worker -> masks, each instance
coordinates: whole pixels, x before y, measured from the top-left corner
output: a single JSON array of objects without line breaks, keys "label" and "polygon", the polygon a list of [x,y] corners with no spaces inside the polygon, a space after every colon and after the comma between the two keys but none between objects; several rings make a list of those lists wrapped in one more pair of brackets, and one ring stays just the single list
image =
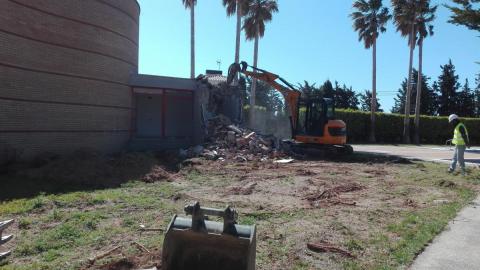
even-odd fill
[{"label": "worker", "polygon": [[465,175],[465,168],[464,153],[466,148],[470,148],[470,144],[469,140],[468,133],[466,126],[461,122],[456,114],[451,114],[448,119],[450,124],[454,127],[454,135],[451,143],[455,145],[455,150],[451,165],[448,172],[451,173],[456,169],[457,161],[459,164],[463,175]]}]

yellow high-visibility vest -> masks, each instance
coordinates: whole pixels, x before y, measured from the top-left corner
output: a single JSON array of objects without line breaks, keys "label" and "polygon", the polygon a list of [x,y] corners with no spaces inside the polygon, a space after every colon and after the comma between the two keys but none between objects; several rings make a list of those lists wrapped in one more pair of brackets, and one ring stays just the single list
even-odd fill
[{"label": "yellow high-visibility vest", "polygon": [[465,135],[466,135],[468,139],[468,133],[467,129],[463,123],[460,123],[455,127],[454,132],[454,136],[452,142],[452,144],[459,145],[465,145],[465,142],[460,131],[460,127],[463,127],[465,131]]}]

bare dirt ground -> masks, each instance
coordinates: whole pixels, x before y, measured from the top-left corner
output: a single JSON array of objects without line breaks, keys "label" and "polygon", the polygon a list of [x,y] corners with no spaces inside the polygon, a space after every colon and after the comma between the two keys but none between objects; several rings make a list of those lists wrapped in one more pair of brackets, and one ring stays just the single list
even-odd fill
[{"label": "bare dirt ground", "polygon": [[[223,208],[227,204],[237,207],[240,224],[257,224],[257,269],[394,269],[407,267],[422,249],[466,203],[470,201],[478,190],[480,174],[473,170],[467,178],[445,174],[446,166],[425,162],[415,162],[393,157],[355,155],[341,161],[317,160],[296,160],[292,163],[278,164],[271,161],[234,162],[226,161],[211,161],[197,158],[189,161],[177,172],[171,171],[167,178],[162,168],[160,182],[154,180],[155,169],[152,177],[141,177],[151,183],[133,182],[118,188],[51,195],[41,195],[31,199],[17,199],[2,203],[0,209],[0,218],[15,217],[18,223],[11,230],[17,237],[10,245],[16,251],[3,268],[8,269],[135,269],[155,266],[161,269],[161,251],[163,236],[161,232],[139,232],[139,224],[154,228],[165,228],[174,213],[182,214],[184,204],[197,200],[204,206]],[[325,251],[308,248],[307,243],[328,246]],[[115,248],[118,248],[102,258],[97,257]],[[89,262],[89,258],[100,258]]]}]

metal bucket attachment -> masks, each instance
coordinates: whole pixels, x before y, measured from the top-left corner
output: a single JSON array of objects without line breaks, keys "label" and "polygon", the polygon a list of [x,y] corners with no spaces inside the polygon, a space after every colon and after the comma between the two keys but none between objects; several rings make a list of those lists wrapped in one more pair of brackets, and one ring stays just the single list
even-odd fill
[{"label": "metal bucket attachment", "polygon": [[[175,215],[172,220],[167,229],[164,241],[162,255],[162,270],[169,270],[255,270],[256,243],[256,230],[255,225],[249,226],[236,224],[237,213],[233,208],[228,207],[224,210],[208,208],[202,208],[197,201],[193,204],[185,206],[185,213],[192,216],[191,218],[179,217]],[[206,216],[215,216],[223,218],[223,223],[206,220]]]}]

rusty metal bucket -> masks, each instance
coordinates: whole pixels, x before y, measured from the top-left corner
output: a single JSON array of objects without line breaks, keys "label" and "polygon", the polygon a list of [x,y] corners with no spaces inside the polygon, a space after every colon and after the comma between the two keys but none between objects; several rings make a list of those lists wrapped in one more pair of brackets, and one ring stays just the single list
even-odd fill
[{"label": "rusty metal bucket", "polygon": [[[164,241],[162,255],[162,270],[201,270],[205,269],[212,270],[255,270],[256,243],[256,230],[255,225],[249,226],[236,224],[237,213],[233,208],[228,207],[224,210],[209,208],[202,208],[198,202],[185,207],[186,214],[193,216],[190,218],[174,216],[167,229]],[[223,218],[223,222],[206,221],[206,216],[215,216]]]}]

